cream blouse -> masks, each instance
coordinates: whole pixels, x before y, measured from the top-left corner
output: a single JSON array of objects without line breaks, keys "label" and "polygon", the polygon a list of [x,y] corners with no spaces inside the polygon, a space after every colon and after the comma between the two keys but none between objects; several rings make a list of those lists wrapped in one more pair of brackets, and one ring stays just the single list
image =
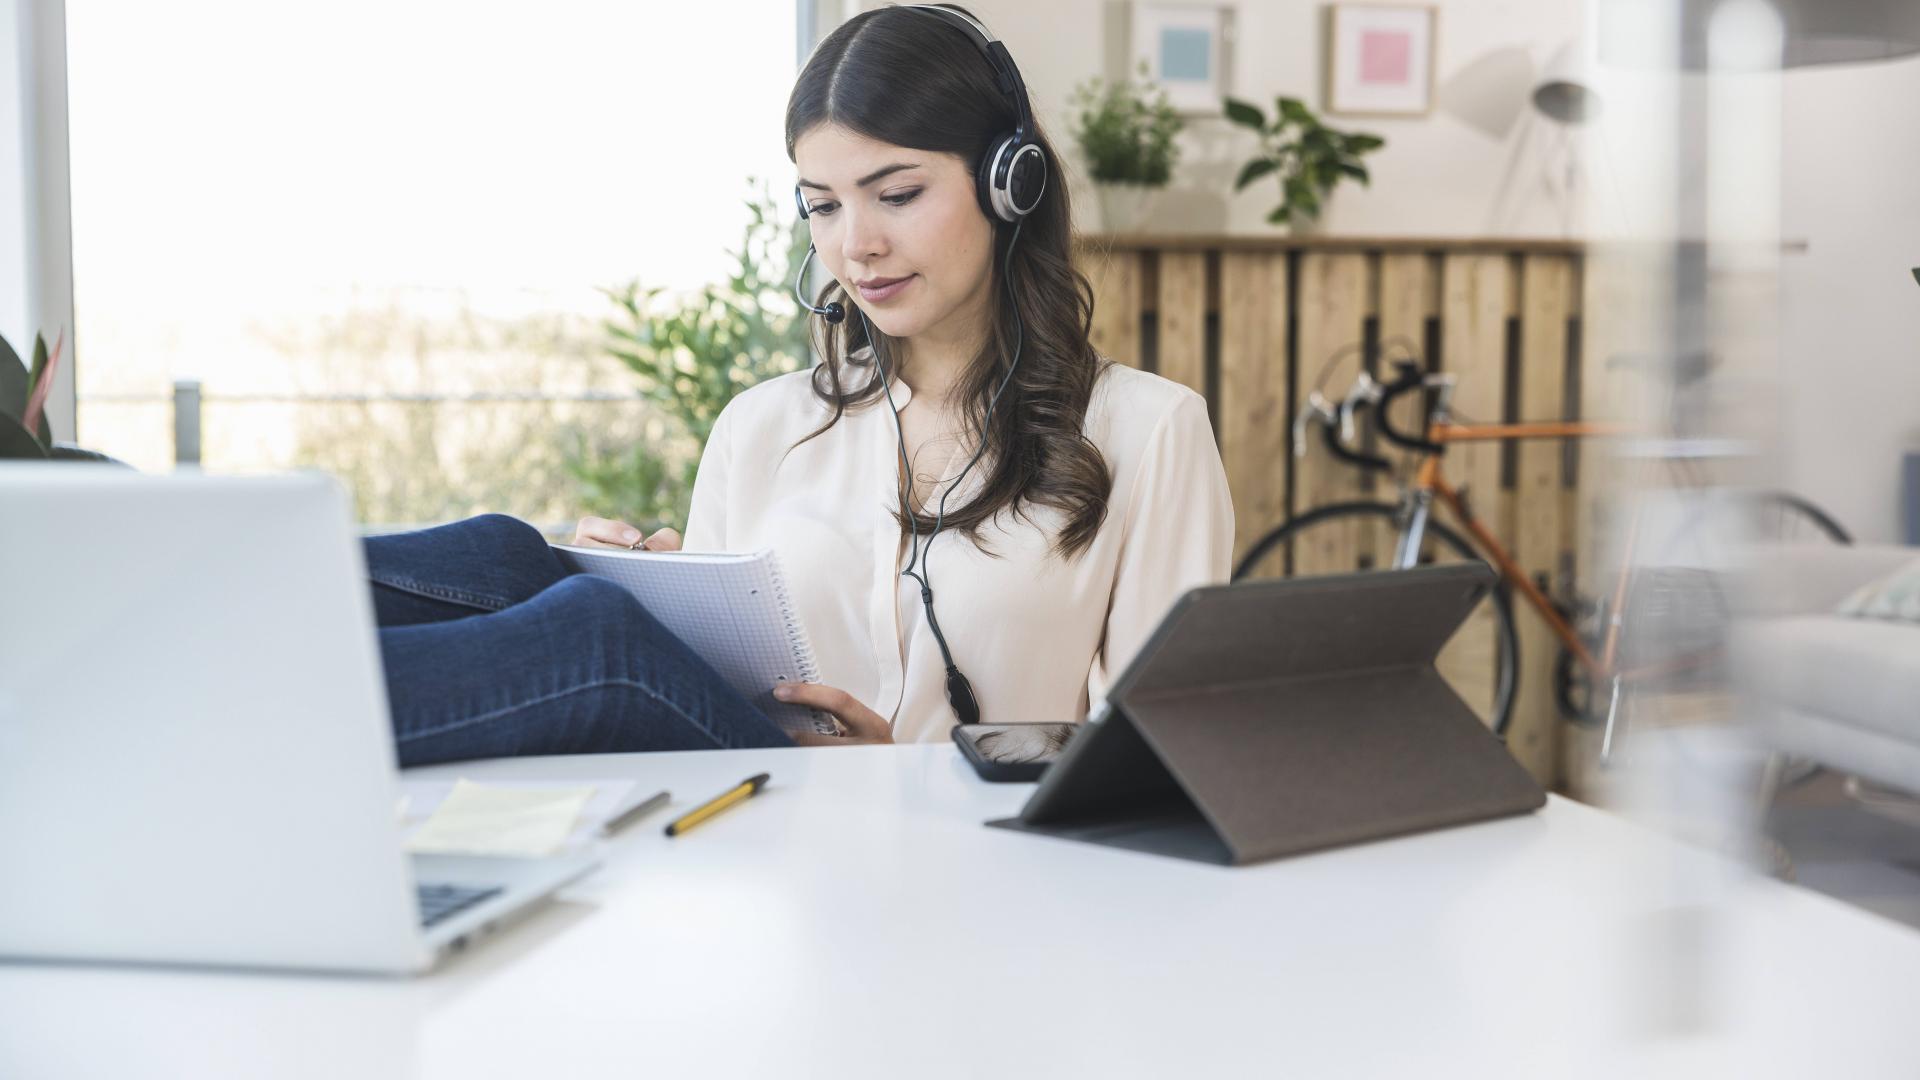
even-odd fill
[{"label": "cream blouse", "polygon": [[[980,531],[994,554],[981,553],[963,534],[943,531],[930,548],[936,614],[958,666],[974,687],[984,723],[1077,722],[1099,701],[1172,603],[1191,586],[1227,580],[1234,521],[1225,477],[1202,397],[1182,385],[1122,365],[1108,364],[1092,394],[1084,429],[1114,476],[1107,515],[1092,544],[1064,562],[1050,547],[1063,513],[1031,505],[1022,521],[1003,514]],[[831,413],[812,393],[809,370],[770,379],[735,396],[717,420],[698,469],[683,546],[689,551],[777,551],[825,683],[843,690],[891,720],[896,741],[947,741],[956,718],[945,697],[945,668],[914,582],[901,576],[908,546],[896,519],[900,462],[895,426],[884,398],[846,413],[826,434],[793,448]],[[985,472],[985,461],[949,497],[948,508],[962,506]],[[970,454],[963,454],[926,504],[932,507]],[[896,379],[893,404],[904,411],[913,393]]]}]

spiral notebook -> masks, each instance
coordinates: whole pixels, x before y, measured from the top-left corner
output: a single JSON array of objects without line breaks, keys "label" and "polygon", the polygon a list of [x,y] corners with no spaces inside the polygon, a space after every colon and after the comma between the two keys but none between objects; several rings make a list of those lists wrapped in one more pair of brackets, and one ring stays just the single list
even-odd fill
[{"label": "spiral notebook", "polygon": [[555,544],[554,551],[569,569],[610,579],[625,587],[672,633],[710,665],[740,694],[788,733],[809,732],[832,735],[836,730],[834,719],[803,706],[780,702],[770,693],[777,682],[818,682],[817,668],[808,638],[795,610],[774,553],[770,549],[750,554],[631,551]]}]

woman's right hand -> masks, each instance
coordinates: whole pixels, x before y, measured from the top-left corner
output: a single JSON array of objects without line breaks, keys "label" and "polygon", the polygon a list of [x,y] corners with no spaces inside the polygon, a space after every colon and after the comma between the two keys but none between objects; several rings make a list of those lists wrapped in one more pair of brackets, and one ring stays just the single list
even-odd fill
[{"label": "woman's right hand", "polygon": [[573,546],[631,549],[637,548],[654,551],[676,551],[681,548],[682,538],[674,529],[664,528],[644,537],[640,530],[626,523],[598,517],[589,516],[579,519],[572,542]]}]

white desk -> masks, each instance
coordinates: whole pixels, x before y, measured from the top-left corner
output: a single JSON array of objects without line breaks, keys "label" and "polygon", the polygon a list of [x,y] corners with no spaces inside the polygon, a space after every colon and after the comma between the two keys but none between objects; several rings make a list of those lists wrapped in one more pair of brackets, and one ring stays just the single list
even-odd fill
[{"label": "white desk", "polygon": [[[948,746],[706,753],[492,762],[425,771],[485,778],[633,776],[672,790],[681,809],[765,768],[774,778],[765,794],[677,841],[661,837],[662,814],[608,845],[606,867],[537,915],[430,977],[412,982],[46,966],[0,966],[0,1077],[386,1077],[1003,1076],[1568,1076],[1912,1076],[1920,1066],[1920,935],[1796,888],[1740,877],[1712,860],[1589,808],[1556,799],[1539,815],[1232,870],[981,828],[981,820],[1014,812],[1031,788],[981,784]],[[1700,962],[1670,965],[1673,900],[1715,900]],[[1674,1034],[1664,995],[1707,1004],[1690,1033]]]}]

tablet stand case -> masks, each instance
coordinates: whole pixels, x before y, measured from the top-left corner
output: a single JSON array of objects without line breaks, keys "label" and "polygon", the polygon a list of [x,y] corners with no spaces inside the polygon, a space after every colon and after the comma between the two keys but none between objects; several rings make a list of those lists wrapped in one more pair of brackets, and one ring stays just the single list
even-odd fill
[{"label": "tablet stand case", "polygon": [[1495,581],[1484,563],[1199,587],[1177,601],[1109,695],[1105,716],[1074,737],[1017,818],[989,822],[994,826],[1142,851],[1232,865],[1531,811],[1544,804],[1545,793],[1434,669],[1434,657]]}]

